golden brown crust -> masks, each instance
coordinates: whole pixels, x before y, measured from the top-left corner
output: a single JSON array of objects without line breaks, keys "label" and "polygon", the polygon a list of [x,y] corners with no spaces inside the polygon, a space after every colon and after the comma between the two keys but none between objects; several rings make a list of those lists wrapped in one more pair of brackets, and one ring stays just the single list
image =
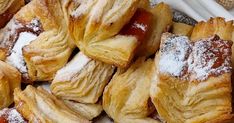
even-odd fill
[{"label": "golden brown crust", "polygon": [[7,23],[19,9],[23,6],[24,6],[24,0],[0,0],[0,19],[1,17],[0,22],[0,28],[3,28]]},{"label": "golden brown crust", "polygon": [[115,68],[111,65],[101,62],[93,60],[84,55],[81,51],[65,66],[57,72],[53,81],[50,87],[53,94],[63,99],[70,100],[82,103],[89,103],[93,104],[97,103],[98,100],[102,94],[105,86],[106,86],[111,78]]},{"label": "golden brown crust", "polygon": [[[165,34],[162,38],[160,51],[157,54],[155,58],[155,70],[156,72],[153,80],[151,86],[150,96],[160,116],[166,121],[170,123],[191,123],[218,122],[222,122],[229,119],[233,117],[232,113],[231,98],[231,71],[229,70],[223,73],[218,74],[215,76],[209,76],[202,80],[192,80],[195,78],[198,78],[191,74],[196,70],[189,66],[186,73],[186,69],[184,74],[177,74],[184,71],[184,66],[180,72],[180,68],[176,69],[167,67],[167,64],[172,64],[168,61],[164,61],[166,59],[167,60],[171,58],[179,58],[179,60],[174,60],[176,67],[184,64],[184,59],[183,54],[190,61],[194,56],[193,51],[196,44],[192,45],[192,50],[186,46],[191,46],[186,43],[193,43],[187,38],[182,38],[182,36],[176,40],[175,44],[165,41],[171,40],[170,34]],[[207,67],[205,73],[201,71],[210,64],[213,64],[211,59],[207,64],[199,69],[195,76],[209,73],[210,71]],[[174,54],[170,54],[171,52],[168,53],[164,47],[166,45],[174,47],[170,50],[175,50]],[[230,58],[230,54],[228,54],[227,68],[231,68]],[[199,45],[198,50],[204,50],[201,48],[207,45]],[[202,54],[195,59],[203,59]],[[216,41],[210,40],[203,40],[206,42],[214,42]],[[195,63],[188,62],[187,64],[191,66]],[[176,52],[182,56],[177,57]],[[231,51],[230,47],[229,46],[227,50]],[[217,46],[215,50],[219,50]],[[219,40],[220,44],[223,41]],[[185,55],[189,53],[189,56]],[[167,57],[164,55],[170,55]],[[162,63],[161,59],[164,59]],[[174,55],[174,57],[169,56]],[[208,62],[204,60],[203,62]],[[199,41],[195,43],[199,43]]]},{"label": "golden brown crust", "polygon": [[121,67],[126,67],[130,63],[133,56],[138,43],[136,38],[131,36],[123,36],[117,35],[124,25],[129,22],[129,21],[135,12],[138,6],[139,0],[118,1],[118,0],[91,0],[87,2],[72,2],[69,7],[71,18],[70,17],[69,29],[71,34],[80,50],[93,59]]},{"label": "golden brown crust", "polygon": [[103,107],[105,111],[115,122],[124,123],[157,123],[159,122],[155,120],[149,117],[148,117],[152,112],[155,109],[150,104],[148,87],[149,88],[150,87],[152,71],[153,66],[153,62],[151,59],[145,60],[145,58],[139,58],[136,62],[131,65],[130,68],[123,70],[125,69],[118,69],[117,74],[116,72],[114,76],[108,85],[107,85],[103,94]]},{"label": "golden brown crust", "polygon": [[64,101],[67,106],[68,106],[74,111],[78,113],[82,116],[89,120],[91,120],[100,115],[103,110],[101,103],[102,102],[99,102],[95,104],[88,104],[76,102],[65,100]]},{"label": "golden brown crust", "polygon": [[0,109],[4,108],[10,105],[13,101],[13,95],[14,89],[20,87],[21,79],[21,74],[13,67],[2,61],[0,61]]},{"label": "golden brown crust", "polygon": [[35,88],[29,85],[29,87],[28,85],[24,91],[23,91],[18,88],[15,90],[14,95],[14,101],[17,109],[25,119],[26,119],[30,122],[35,122],[44,123],[46,122],[50,123],[57,122],[82,123],[89,123],[89,121],[85,119],[78,114],[74,112],[63,103],[62,101],[58,99],[54,96],[43,89],[39,87],[40,88]]},{"label": "golden brown crust", "polygon": [[[34,81],[50,81],[54,76],[57,70],[64,66],[70,57],[71,53],[75,46],[72,42],[73,42],[68,33],[68,23],[66,20],[67,16],[62,9],[62,6],[59,1],[55,0],[33,0],[21,9],[8,24],[2,31],[1,29],[0,37],[1,43],[0,41],[1,50],[5,52],[0,54],[1,57],[10,57],[12,50],[19,39],[19,35],[25,32],[31,33],[37,36],[36,38],[29,43],[24,45],[22,53],[24,58],[22,62],[26,62],[27,71],[22,72],[19,67],[15,66],[23,73],[25,73],[24,79],[26,77],[26,83],[31,83]],[[6,60],[10,63],[14,62],[11,60]],[[40,25],[36,27],[35,25]]]},{"label": "golden brown crust", "polygon": [[198,40],[203,38],[207,38],[212,36],[216,34],[217,35],[222,39],[225,40],[232,40],[232,33],[234,28],[233,23],[233,21],[230,21],[226,22],[224,18],[218,17],[216,18],[212,18],[210,19],[206,22],[202,21],[197,24],[194,28],[191,36],[191,40]]},{"label": "golden brown crust", "polygon": [[190,37],[192,33],[193,29],[193,26],[182,23],[173,22],[172,29],[172,33],[180,35],[184,35]]}]

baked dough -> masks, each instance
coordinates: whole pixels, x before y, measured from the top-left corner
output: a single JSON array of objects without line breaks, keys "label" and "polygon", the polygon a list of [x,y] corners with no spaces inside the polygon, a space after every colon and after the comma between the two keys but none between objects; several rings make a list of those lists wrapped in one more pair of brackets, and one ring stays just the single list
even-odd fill
[{"label": "baked dough", "polygon": [[151,82],[151,77],[153,73],[153,65],[154,67],[153,60],[150,59],[146,60],[144,59],[146,58],[139,58],[136,62],[131,65],[130,68],[126,69],[127,70],[122,69],[118,69],[117,74],[116,72],[110,83],[107,85],[103,94],[103,108],[108,115],[116,122],[121,123],[157,123],[159,122],[149,117],[148,116],[153,112],[154,108],[151,104],[150,101],[149,90]]},{"label": "baked dough", "polygon": [[5,108],[2,110],[0,110],[0,122],[3,123],[27,123],[18,111],[14,108]]},{"label": "baked dough", "polygon": [[84,55],[82,52],[79,52],[67,65],[58,71],[50,87],[53,94],[63,99],[71,100],[83,103],[90,103],[95,104],[98,100],[101,95],[102,95],[104,88],[107,84],[111,78],[114,72],[115,67],[111,65],[101,62],[93,60]]},{"label": "baked dough", "polygon": [[14,98],[15,106],[22,116],[27,120],[32,123],[32,122],[47,123],[66,123],[64,122],[73,123],[89,123],[89,121],[85,119],[77,113],[72,111],[72,110],[65,105],[63,101],[60,100],[40,87],[36,88],[32,87],[34,86],[28,85],[24,91],[20,90],[19,88],[15,89],[14,96]]},{"label": "baked dough", "polygon": [[0,28],[3,28],[7,23],[19,9],[23,6],[24,6],[25,2],[24,4],[24,0],[0,0],[0,19],[1,17],[0,22]]},{"label": "baked dough", "polygon": [[88,103],[86,104],[72,101],[66,100],[64,100],[65,104],[68,106],[74,111],[78,113],[82,116],[89,120],[91,120],[96,117],[100,115],[103,110],[101,103],[101,102],[96,103],[98,104],[88,104]]},{"label": "baked dough", "polygon": [[172,33],[175,34],[180,35],[184,35],[190,37],[192,33],[193,29],[193,26],[182,23],[173,22],[172,29]]},{"label": "baked dough", "polygon": [[162,2],[155,6],[148,8],[148,11],[152,13],[153,15],[152,31],[151,35],[149,35],[149,39],[143,42],[140,46],[139,50],[137,54],[140,56],[149,56],[155,54],[158,49],[159,49],[160,41],[160,40],[162,33],[169,31],[169,29],[172,24],[172,11],[168,5]]},{"label": "baked dough", "polygon": [[[195,31],[200,34],[194,34],[195,32],[191,35],[197,35],[195,36],[201,40],[196,40],[190,41],[188,37],[175,35],[166,33],[162,36],[160,49],[155,58],[155,74],[152,82],[150,94],[153,102],[158,112],[162,119],[169,123],[201,123],[210,122],[214,123],[219,122],[223,122],[224,120],[232,118],[231,93],[231,48],[232,42],[220,39],[217,35],[210,37],[204,38],[202,34],[203,30],[196,30],[199,28],[195,26]],[[208,26],[200,29],[212,29],[213,27]]]},{"label": "baked dough", "polygon": [[98,60],[103,62],[121,67],[126,67],[130,63],[133,56],[138,43],[137,39],[133,36],[121,35],[118,34],[124,25],[128,23],[138,7],[139,0],[89,0],[81,1],[75,0],[77,1],[73,1],[68,5],[68,9],[70,16],[69,31],[70,29],[71,34],[74,39],[76,44],[83,53],[93,59]]},{"label": "baked dough", "polygon": [[20,87],[21,79],[21,74],[13,67],[2,61],[0,61],[0,109],[7,107],[11,104],[12,104],[13,100],[13,93],[14,89]]},{"label": "baked dough", "polygon": [[[13,18],[8,24],[0,33],[0,46],[2,59],[6,59],[6,61],[16,67],[23,75],[23,82],[30,83],[34,81],[47,81],[52,80],[56,71],[63,67],[67,62],[70,55],[75,46],[68,33],[68,28],[67,15],[63,12],[62,6],[58,0],[33,0],[21,9]],[[13,55],[17,55],[17,60],[13,59],[16,57]]]}]

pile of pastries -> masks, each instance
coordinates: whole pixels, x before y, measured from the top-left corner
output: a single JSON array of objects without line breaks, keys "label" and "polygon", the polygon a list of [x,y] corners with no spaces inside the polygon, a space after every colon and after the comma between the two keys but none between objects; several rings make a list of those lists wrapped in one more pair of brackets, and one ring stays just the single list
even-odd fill
[{"label": "pile of pastries", "polygon": [[[233,21],[226,21],[222,17],[212,18],[207,21],[197,22],[191,18],[163,3],[153,4],[148,0],[34,0],[30,1],[18,0],[0,0],[0,123],[81,123],[98,122],[99,117],[106,114],[112,121],[118,123],[158,123],[162,122],[171,123],[214,123],[233,122],[232,105],[232,85],[231,81],[234,56],[232,54],[232,46],[234,39],[234,30]],[[47,90],[40,86],[36,88],[36,84],[46,82],[51,84]]]}]

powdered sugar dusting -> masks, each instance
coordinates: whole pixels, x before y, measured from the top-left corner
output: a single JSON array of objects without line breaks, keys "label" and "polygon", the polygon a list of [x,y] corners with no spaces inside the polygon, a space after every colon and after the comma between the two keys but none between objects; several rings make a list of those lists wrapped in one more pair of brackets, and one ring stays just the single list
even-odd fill
[{"label": "powdered sugar dusting", "polygon": [[20,113],[14,108],[12,108],[10,109],[6,108],[0,111],[0,117],[4,117],[8,122],[9,123],[26,123],[26,122],[21,115],[22,114],[18,114]]},{"label": "powdered sugar dusting", "polygon": [[230,72],[231,70],[231,46],[232,46],[230,42],[221,40],[218,36],[214,36],[214,37],[206,39],[203,39],[199,41],[195,42],[194,46],[193,47],[193,51],[188,61],[190,65],[189,66],[188,70],[191,71],[191,75],[192,79],[200,79],[204,80],[204,79],[209,77],[209,75],[219,75],[223,73]]},{"label": "powdered sugar dusting", "polygon": [[37,36],[29,32],[21,32],[19,35],[18,39],[15,44],[11,52],[11,55],[7,57],[6,62],[12,65],[18,69],[21,73],[27,73],[27,70],[24,59],[23,60],[22,49],[25,45],[28,45],[29,43],[37,38]]},{"label": "powdered sugar dusting", "polygon": [[58,81],[64,80],[65,81],[69,81],[74,75],[75,74],[79,71],[82,70],[85,65],[89,63],[90,60],[91,62],[91,59],[86,56],[81,52],[79,52],[68,64],[57,72],[55,77],[54,80],[55,81],[59,80]]},{"label": "powdered sugar dusting", "polygon": [[170,34],[168,37],[166,37],[164,42],[162,42],[160,51],[159,70],[162,73],[166,73],[176,77],[179,77],[184,79],[197,80],[204,80],[213,75],[213,76],[217,76],[231,71],[231,49],[232,43],[229,42],[231,41],[224,41],[220,39],[217,35],[213,37],[194,42],[190,42],[188,38],[184,36],[178,36]]},{"label": "powdered sugar dusting", "polygon": [[161,45],[161,54],[159,64],[160,67],[159,68],[161,72],[164,72],[172,74],[174,76],[179,77],[183,75],[185,71],[187,64],[187,60],[189,52],[190,54],[191,48],[189,43],[189,39],[185,36],[175,36],[174,34],[174,36],[167,38],[163,43],[163,45]]}]

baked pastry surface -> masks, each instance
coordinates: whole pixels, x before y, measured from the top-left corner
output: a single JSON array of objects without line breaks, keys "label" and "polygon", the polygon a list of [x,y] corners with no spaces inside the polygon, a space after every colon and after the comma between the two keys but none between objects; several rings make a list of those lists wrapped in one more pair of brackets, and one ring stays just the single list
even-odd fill
[{"label": "baked pastry surface", "polygon": [[7,23],[19,9],[23,6],[24,6],[25,2],[24,4],[24,0],[0,0],[0,19],[1,17],[0,22],[0,29],[4,27]]},{"label": "baked pastry surface", "polygon": [[60,100],[40,87],[36,88],[32,87],[34,86],[29,85],[23,91],[18,88],[15,90],[14,95],[14,100],[16,109],[20,112],[23,117],[30,122],[49,123],[59,122],[62,123],[66,122],[73,123],[89,123],[89,121],[84,118],[77,113],[73,111],[65,105],[63,101]]},{"label": "baked pastry surface", "polygon": [[34,81],[45,81],[52,80],[56,71],[65,65],[75,45],[71,43],[72,41],[68,33],[68,23],[65,18],[68,16],[63,12],[62,7],[59,1],[55,0],[33,0],[21,9],[13,18],[3,30],[1,30],[0,39],[1,40],[0,45],[2,59],[6,59],[6,61],[16,67],[23,75],[24,82],[28,83],[32,83]]},{"label": "baked pastry surface", "polygon": [[[151,86],[151,90],[150,94],[153,102],[160,116],[169,123],[189,123],[222,122],[227,119],[232,118],[231,93],[232,92],[231,85],[231,50],[232,42],[223,40],[216,35],[212,37],[202,38],[199,40],[190,41],[188,37],[175,35],[166,33],[162,36],[160,50],[155,59],[155,75]],[[212,28],[211,26],[206,28]],[[200,31],[196,30],[200,33]]]},{"label": "baked pastry surface", "polygon": [[136,62],[132,64],[129,68],[125,70],[123,69],[118,69],[117,74],[116,72],[114,76],[108,85],[107,85],[103,94],[103,108],[108,115],[116,122],[121,123],[157,123],[159,122],[149,117],[148,116],[153,112],[154,108],[151,103],[150,101],[149,90],[151,82],[151,77],[153,73],[153,60],[149,59],[147,60],[144,58],[139,58]]},{"label": "baked pastry surface", "polygon": [[59,70],[55,76],[54,80],[52,82],[51,87],[50,87],[53,94],[63,99],[71,100],[83,103],[90,103],[95,104],[98,100],[101,95],[102,95],[104,88],[108,83],[111,78],[115,68],[114,66],[98,61],[93,60],[84,55],[82,52],[79,52],[66,66]]},{"label": "baked pastry surface", "polygon": [[134,14],[138,6],[139,0],[127,0],[129,1],[121,0],[90,0],[88,1],[75,1],[71,2],[69,6],[70,16],[70,20],[69,27],[71,34],[74,39],[76,44],[82,52],[93,59],[97,60],[114,65],[122,67],[126,67],[130,62],[134,54],[136,48],[138,44],[136,37],[133,36],[121,35],[118,34],[125,24],[127,24],[131,18]]},{"label": "baked pastry surface", "polygon": [[15,88],[19,88],[21,84],[21,75],[18,71],[18,70],[4,62],[0,60],[0,109],[8,107],[9,105],[13,103],[13,93]]},{"label": "baked pastry surface", "polygon": [[65,104],[69,107],[74,111],[76,112],[85,118],[89,120],[91,120],[97,117],[102,113],[103,109],[101,103],[102,102],[99,102],[95,104],[89,103],[82,103],[66,100],[64,100]]},{"label": "baked pastry surface", "polygon": [[147,39],[143,42],[142,43],[139,49],[138,54],[140,56],[149,56],[155,54],[158,49],[159,49],[160,41],[160,40],[162,33],[167,32],[172,24],[172,11],[169,6],[169,5],[166,4],[161,2],[162,3],[157,4],[157,5],[152,7],[148,7],[148,9],[147,10],[153,14],[153,23],[150,25],[152,29],[151,31],[152,31],[150,35],[148,35]]}]

